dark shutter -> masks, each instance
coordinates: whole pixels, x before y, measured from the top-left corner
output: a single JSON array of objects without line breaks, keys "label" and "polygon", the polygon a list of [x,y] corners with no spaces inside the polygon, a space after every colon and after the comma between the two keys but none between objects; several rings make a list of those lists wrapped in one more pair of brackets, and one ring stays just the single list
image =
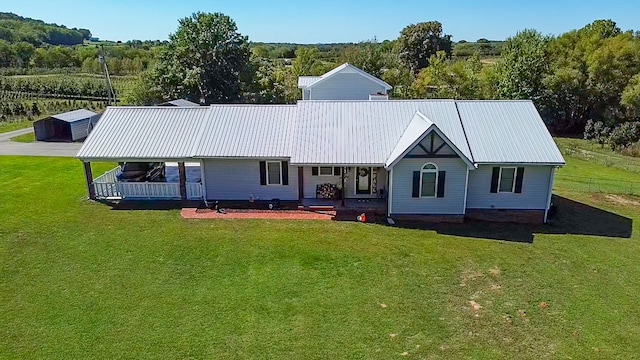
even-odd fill
[{"label": "dark shutter", "polygon": [[439,198],[443,198],[445,194],[446,171],[440,171],[438,175],[438,180],[437,197]]},{"label": "dark shutter", "polygon": [[500,167],[494,167],[493,170],[492,175],[490,192],[493,193],[497,193],[498,191],[499,179],[500,171]]},{"label": "dark shutter", "polygon": [[282,169],[282,185],[289,185],[288,162],[289,161],[282,161],[281,165]]},{"label": "dark shutter", "polygon": [[341,174],[341,168],[339,167],[334,167],[333,170],[333,175],[336,176],[340,176]]},{"label": "dark shutter", "polygon": [[420,196],[420,171],[414,171],[413,174],[413,186],[412,197],[417,198]]},{"label": "dark shutter", "polygon": [[517,171],[515,183],[515,193],[522,193],[523,179],[525,167],[520,167],[516,169],[518,170]]},{"label": "dark shutter", "polygon": [[317,167],[312,167],[312,176],[318,176],[319,174],[319,168]]},{"label": "dark shutter", "polygon": [[264,161],[260,161],[260,184],[263,185],[267,185],[267,180],[266,175],[267,177],[266,170],[266,162]]}]

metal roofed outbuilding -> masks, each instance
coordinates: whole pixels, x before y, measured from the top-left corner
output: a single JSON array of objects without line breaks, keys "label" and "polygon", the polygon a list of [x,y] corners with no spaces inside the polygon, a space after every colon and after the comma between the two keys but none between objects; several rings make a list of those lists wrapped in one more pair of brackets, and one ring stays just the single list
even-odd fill
[{"label": "metal roofed outbuilding", "polygon": [[80,141],[86,138],[89,133],[97,123],[101,115],[85,109],[80,109],[64,113],[50,116],[46,118],[34,122],[33,126],[36,140],[41,141],[63,141],[67,142]]}]

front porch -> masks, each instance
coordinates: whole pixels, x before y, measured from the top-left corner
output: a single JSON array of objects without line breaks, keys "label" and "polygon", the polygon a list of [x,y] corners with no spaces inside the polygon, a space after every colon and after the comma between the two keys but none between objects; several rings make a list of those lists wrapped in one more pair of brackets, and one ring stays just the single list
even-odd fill
[{"label": "front porch", "polygon": [[203,199],[203,190],[200,165],[199,163],[165,163],[165,172],[164,176],[154,181],[128,182],[118,180],[118,174],[121,170],[120,165],[106,172],[92,181],[90,187],[90,195],[93,189],[93,199],[98,200],[143,200],[147,199],[170,200],[199,200]]},{"label": "front porch", "polygon": [[385,214],[387,209],[387,200],[383,198],[375,198],[357,199],[351,198],[342,200],[322,199],[301,199],[299,205],[299,209],[303,210],[318,211],[349,210],[378,213]]}]

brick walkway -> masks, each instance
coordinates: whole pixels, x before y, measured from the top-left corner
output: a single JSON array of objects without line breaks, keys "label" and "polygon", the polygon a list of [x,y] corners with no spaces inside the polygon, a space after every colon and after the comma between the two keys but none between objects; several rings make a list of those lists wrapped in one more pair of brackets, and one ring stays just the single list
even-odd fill
[{"label": "brick walkway", "polygon": [[193,208],[186,208],[181,210],[181,216],[186,219],[261,219],[284,220],[334,220],[336,214],[335,211],[330,211],[321,213],[308,211],[284,210],[262,211],[250,211],[244,210],[240,211],[228,210],[226,214],[219,213],[215,211],[208,210],[204,211]]}]

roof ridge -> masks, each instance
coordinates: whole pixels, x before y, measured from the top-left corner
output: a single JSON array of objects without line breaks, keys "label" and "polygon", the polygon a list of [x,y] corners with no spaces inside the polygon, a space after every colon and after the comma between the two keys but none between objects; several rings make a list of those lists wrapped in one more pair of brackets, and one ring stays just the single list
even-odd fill
[{"label": "roof ridge", "polygon": [[462,128],[466,143],[470,153],[471,157],[471,161],[475,163],[475,157],[474,157],[472,148],[468,138],[466,130],[459,110],[457,101],[453,101],[456,109],[457,116]]}]

